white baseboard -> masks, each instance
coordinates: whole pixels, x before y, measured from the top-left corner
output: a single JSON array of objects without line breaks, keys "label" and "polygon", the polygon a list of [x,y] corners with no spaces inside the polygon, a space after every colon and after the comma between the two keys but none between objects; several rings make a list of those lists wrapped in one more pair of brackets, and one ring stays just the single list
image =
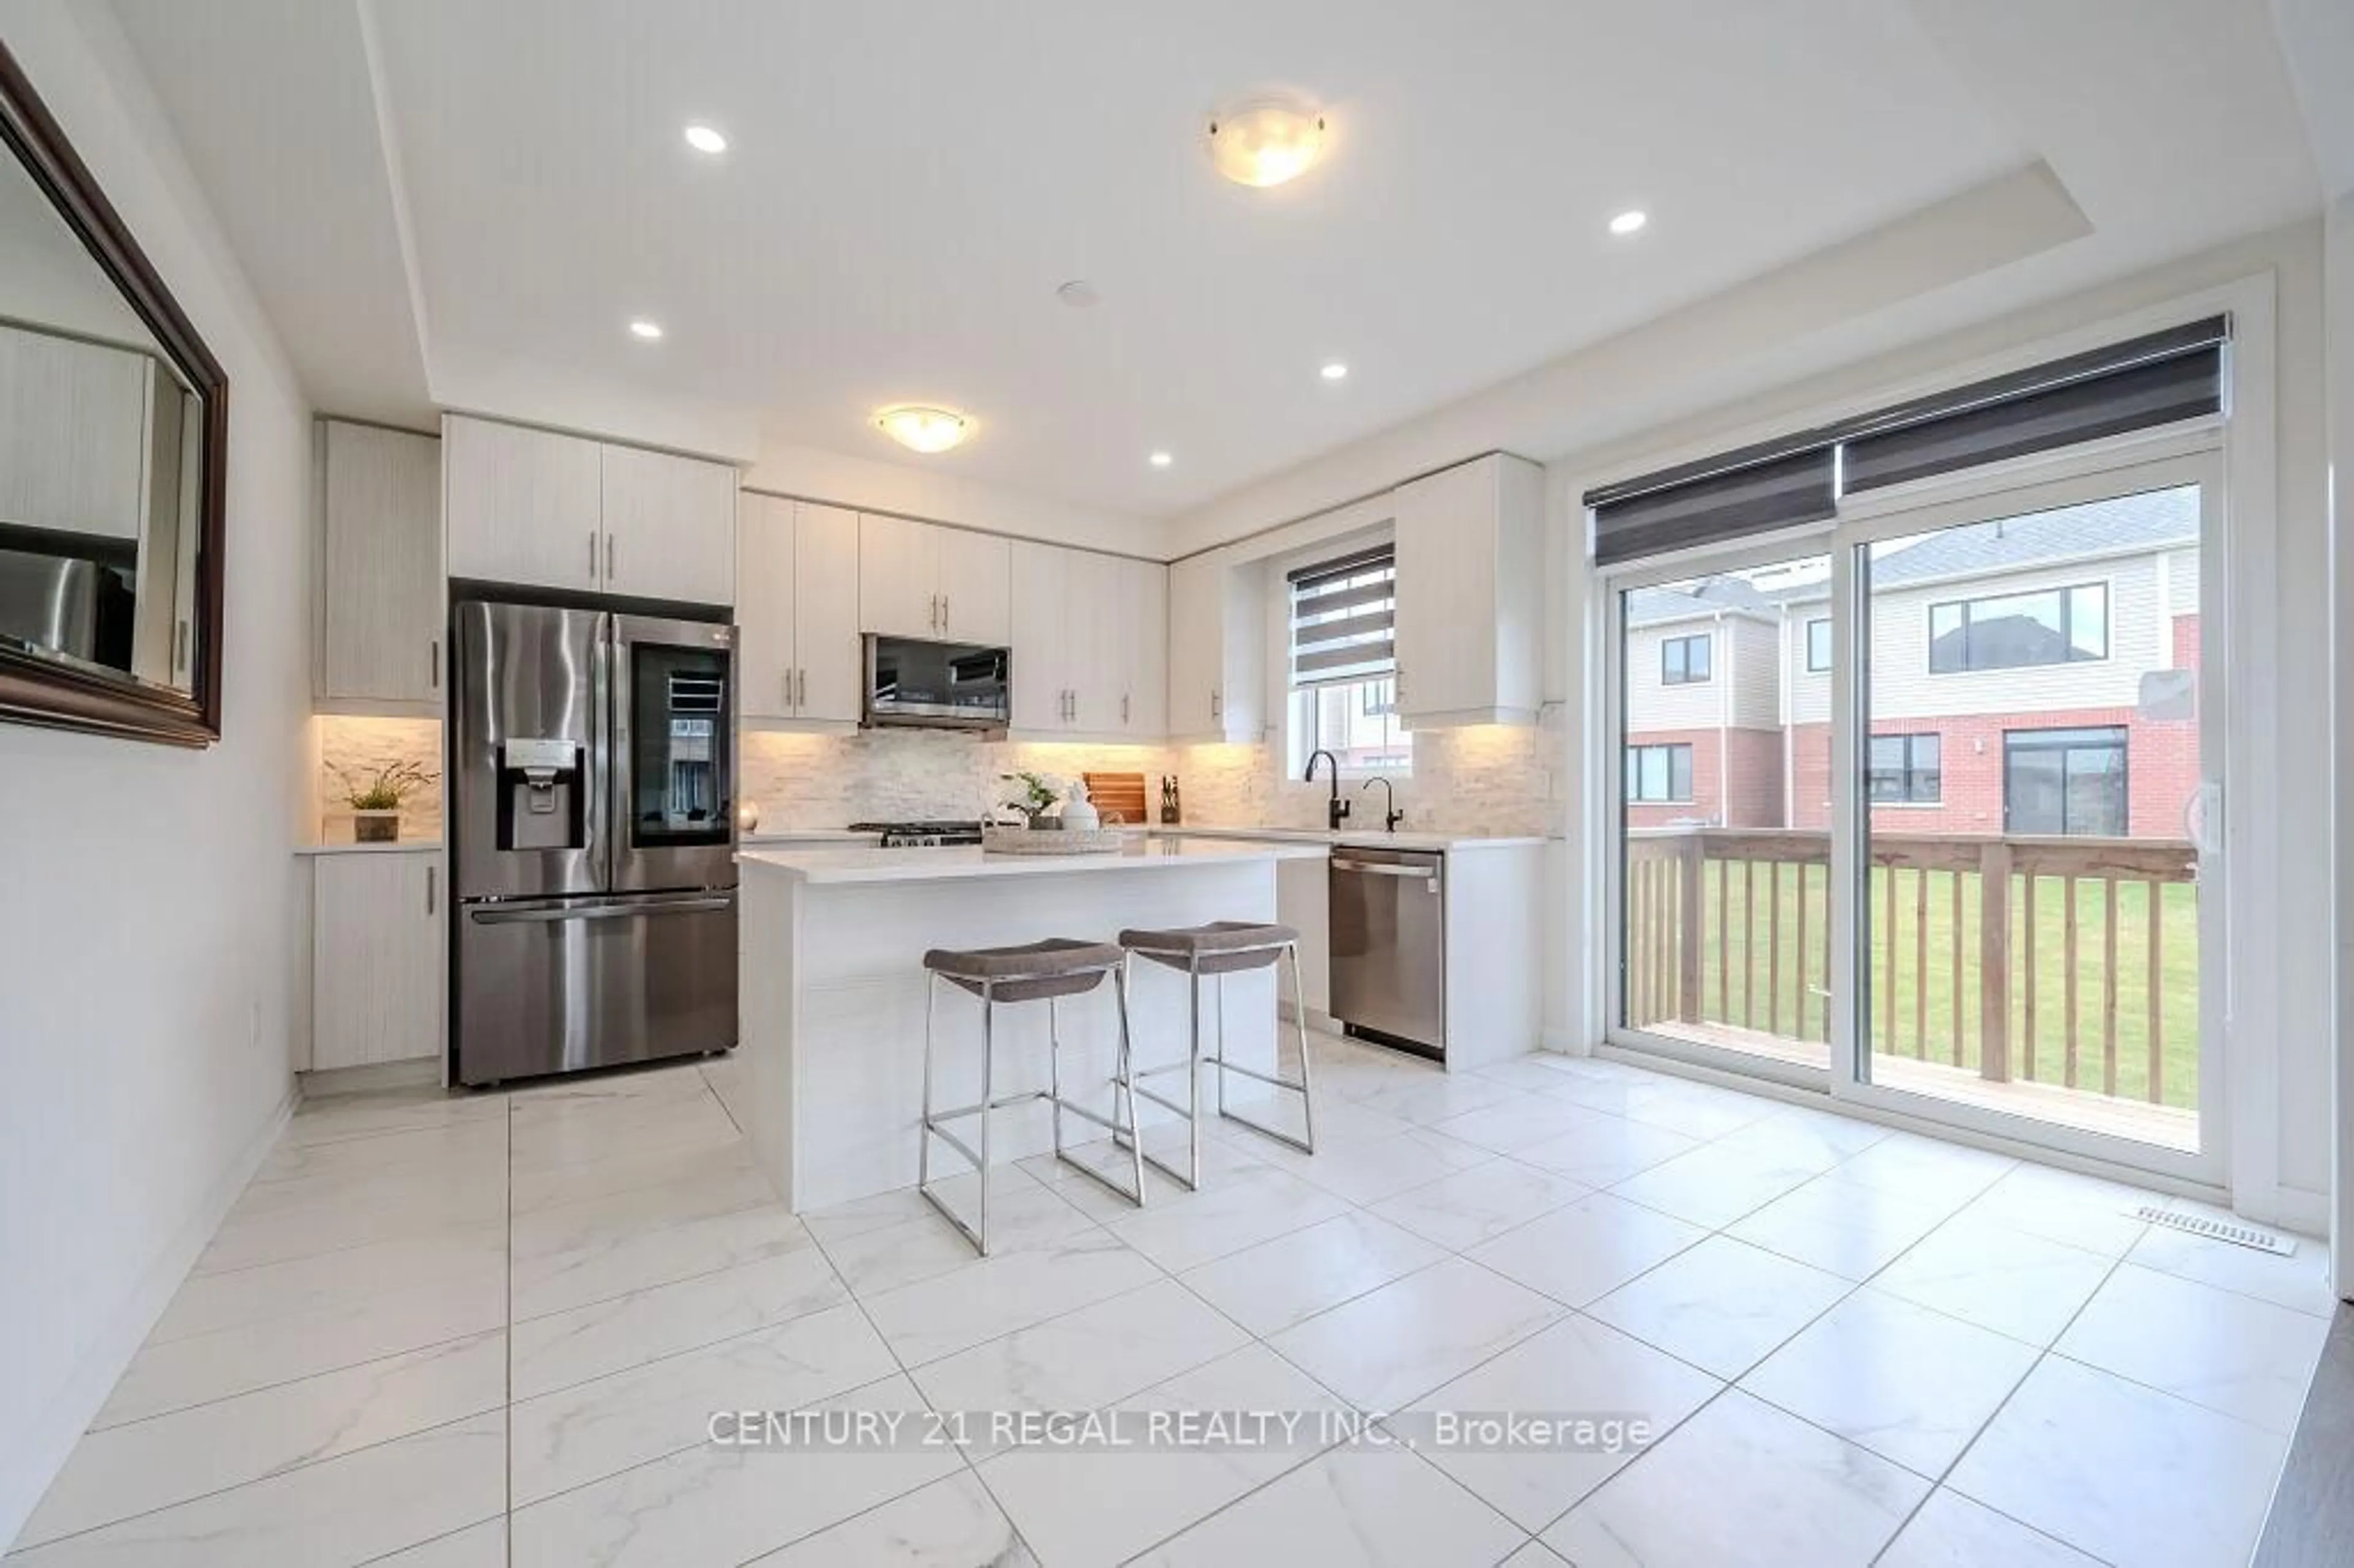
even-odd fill
[{"label": "white baseboard", "polygon": [[1543,1050],[1575,1056],[1584,1056],[1592,1054],[1589,1043],[1571,1031],[1548,1027],[1541,1030],[1540,1045]]},{"label": "white baseboard", "polygon": [[216,1183],[185,1225],[154,1260],[131,1295],[106,1317],[104,1326],[59,1393],[30,1425],[16,1451],[0,1463],[0,1547],[14,1541],[229,1210],[280,1138],[301,1097],[297,1084],[291,1075],[284,1096],[267,1122]]},{"label": "white baseboard", "polygon": [[441,1065],[435,1057],[422,1057],[398,1061],[341,1068],[305,1071],[300,1075],[299,1084],[302,1098],[314,1100],[339,1095],[371,1092],[390,1088],[434,1086],[441,1081]]}]

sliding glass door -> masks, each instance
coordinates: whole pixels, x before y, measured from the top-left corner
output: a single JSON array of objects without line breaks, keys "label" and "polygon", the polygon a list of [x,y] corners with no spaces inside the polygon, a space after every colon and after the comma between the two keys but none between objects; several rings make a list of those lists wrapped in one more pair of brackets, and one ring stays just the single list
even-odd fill
[{"label": "sliding glass door", "polygon": [[1609,1002],[1614,1043],[1828,1091],[1911,1114],[2186,1173],[2213,1169],[2220,909],[2204,809],[2220,772],[2223,672],[2203,653],[2220,601],[2218,463],[2195,455],[2132,463],[2087,458],[1911,500],[1900,490],[1840,504],[1839,520],[1789,546],[1619,574],[1611,579],[1612,901],[1619,934]]}]

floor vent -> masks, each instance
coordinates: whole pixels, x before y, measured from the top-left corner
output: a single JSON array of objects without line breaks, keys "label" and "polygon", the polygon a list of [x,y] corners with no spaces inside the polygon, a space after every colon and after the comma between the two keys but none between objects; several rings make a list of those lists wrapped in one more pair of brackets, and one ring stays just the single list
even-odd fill
[{"label": "floor vent", "polygon": [[2295,1255],[2296,1242],[2287,1236],[2236,1223],[2213,1219],[2200,1214],[2172,1210],[2155,1205],[2143,1205],[2135,1211],[2136,1218],[2200,1236],[2284,1256]]}]

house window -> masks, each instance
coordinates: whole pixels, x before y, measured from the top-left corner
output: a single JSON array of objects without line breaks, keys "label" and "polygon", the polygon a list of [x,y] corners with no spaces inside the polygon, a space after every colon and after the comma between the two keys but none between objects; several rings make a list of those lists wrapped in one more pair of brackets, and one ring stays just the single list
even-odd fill
[{"label": "house window", "polygon": [[1688,803],[1692,800],[1692,747],[1688,744],[1630,745],[1626,751],[1627,778],[1626,800],[1636,804]]},{"label": "house window", "polygon": [[1711,638],[1707,633],[1665,639],[1662,643],[1662,681],[1664,684],[1704,683],[1711,679]]},{"label": "house window", "polygon": [[1806,624],[1806,669],[1810,673],[1828,672],[1832,666],[1832,622],[1827,618],[1808,620]]},{"label": "house window", "polygon": [[2004,738],[2005,832],[2013,834],[2123,837],[2128,834],[2127,730],[2121,726],[2006,732]]},{"label": "house window", "polygon": [[1935,733],[1870,736],[1867,778],[1867,798],[1874,804],[1935,804],[1942,800],[1941,737]]},{"label": "house window", "polygon": [[1932,604],[1929,612],[1929,670],[1936,673],[2040,666],[2105,659],[2108,655],[2108,589],[2103,583]]},{"label": "house window", "polygon": [[1395,710],[1394,609],[1394,560],[1393,548],[1386,546],[1302,567],[1289,574],[1289,761],[1297,776],[1315,749],[1330,750],[1343,770],[1403,774],[1411,768],[1411,741],[1399,724]]}]

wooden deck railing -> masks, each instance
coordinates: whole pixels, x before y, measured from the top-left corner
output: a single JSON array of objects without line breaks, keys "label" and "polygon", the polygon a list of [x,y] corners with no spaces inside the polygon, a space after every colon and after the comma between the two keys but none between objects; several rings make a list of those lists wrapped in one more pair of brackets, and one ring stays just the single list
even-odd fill
[{"label": "wooden deck railing", "polygon": [[[2194,880],[2196,852],[2178,840],[1872,834],[1867,991],[1874,1050],[1973,1068],[1987,1080],[2020,1078],[2160,1103],[2194,1104],[2187,1072],[2168,1069],[2169,1046],[2183,1064],[2196,1059],[2196,912],[2190,895],[2167,893]],[[1794,1041],[1829,1038],[1829,835],[1817,831],[1703,829],[1632,830],[1627,838],[1625,993],[1628,1023],[1718,1024]],[[2183,959],[2188,985],[2168,986],[2168,957]]]}]

